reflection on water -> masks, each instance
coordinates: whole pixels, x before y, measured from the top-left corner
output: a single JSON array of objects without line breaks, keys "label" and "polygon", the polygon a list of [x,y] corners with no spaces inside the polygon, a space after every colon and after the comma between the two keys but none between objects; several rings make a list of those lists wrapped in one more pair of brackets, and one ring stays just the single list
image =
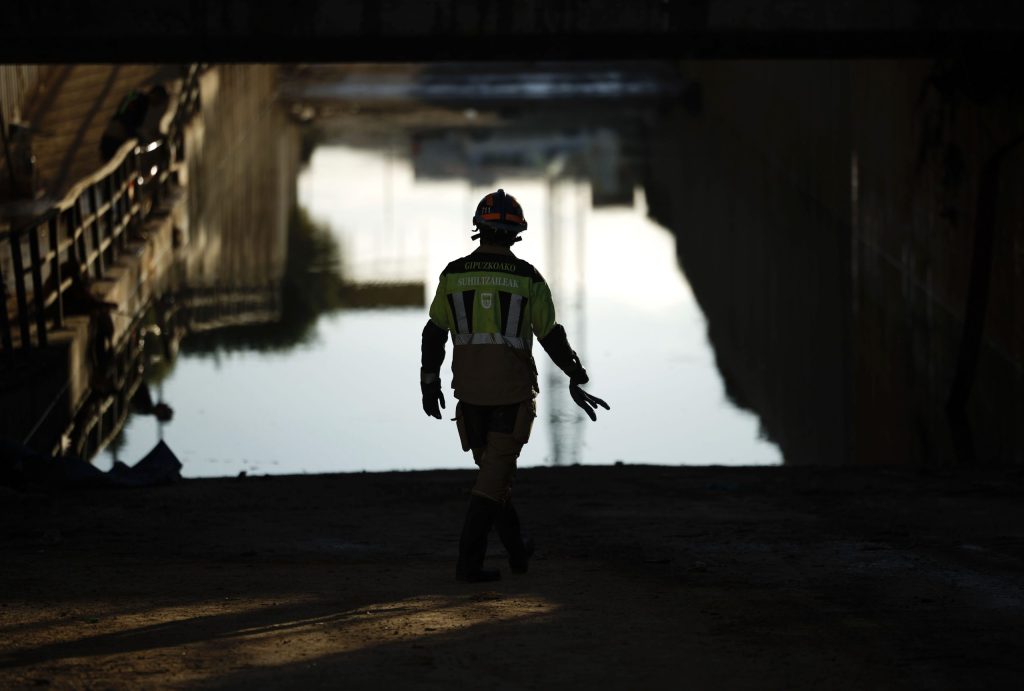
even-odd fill
[{"label": "reflection on water", "polygon": [[[381,300],[344,300],[342,283],[334,303],[318,306],[321,316],[287,347],[257,349],[225,336],[190,345],[187,338],[174,367],[161,383],[160,396],[175,406],[175,420],[163,426],[151,417],[131,418],[117,452],[122,459],[141,457],[161,435],[182,459],[186,476],[373,470],[470,467],[471,459],[460,451],[454,425],[424,416],[418,386],[419,334],[426,317],[424,302],[446,262],[473,250],[469,221],[477,200],[489,189],[454,179],[414,177],[413,166],[391,143],[379,150],[320,146],[299,179],[299,201],[312,218],[330,228],[339,250],[335,260],[350,296],[375,283],[417,286],[417,296],[402,301],[412,307],[365,307]],[[531,226],[514,250],[539,268],[552,286],[561,321],[591,375],[593,391],[610,402],[612,409],[592,424],[568,399],[565,378],[537,347],[541,387],[540,416],[520,462],[524,466],[552,463],[773,464],[781,461],[777,447],[759,438],[756,418],[728,403],[706,336],[706,323],[675,260],[673,236],[648,220],[641,192],[633,205],[592,207],[597,195],[590,182],[555,171],[544,177],[487,180],[512,192],[523,205]],[[441,372],[447,388],[451,378],[446,365]]]}]

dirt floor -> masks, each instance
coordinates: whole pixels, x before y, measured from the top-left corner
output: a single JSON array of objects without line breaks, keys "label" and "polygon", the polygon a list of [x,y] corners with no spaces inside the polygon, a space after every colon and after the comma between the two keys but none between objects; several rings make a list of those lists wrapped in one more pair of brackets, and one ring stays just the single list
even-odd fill
[{"label": "dirt floor", "polygon": [[[457,537],[473,473],[460,471],[194,480],[158,488],[47,492],[0,489],[0,688],[127,688],[154,687],[281,688],[428,688],[963,689],[1018,688],[1024,673],[1024,476],[1020,472],[922,473],[907,470],[749,469],[612,466],[521,470],[515,500],[539,547],[529,573],[493,584],[463,585],[453,579]],[[491,565],[505,567],[496,538],[492,536]]]}]

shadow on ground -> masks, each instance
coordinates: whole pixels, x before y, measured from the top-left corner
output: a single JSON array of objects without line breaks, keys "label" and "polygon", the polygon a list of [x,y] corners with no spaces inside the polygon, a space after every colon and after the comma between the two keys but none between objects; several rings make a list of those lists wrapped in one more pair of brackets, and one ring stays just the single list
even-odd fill
[{"label": "shadow on ground", "polygon": [[[515,501],[540,547],[528,574],[492,584],[464,585],[452,580],[458,530],[472,474],[460,471],[194,480],[155,489],[3,492],[2,526],[0,684],[10,687],[182,685],[219,688],[465,686],[488,688],[693,686],[699,688],[988,688],[1013,685],[1024,668],[1015,652],[1024,615],[1022,480],[1018,473],[929,474],[892,470],[669,468],[621,466],[525,469],[521,473]],[[490,560],[504,565],[494,539]]]}]

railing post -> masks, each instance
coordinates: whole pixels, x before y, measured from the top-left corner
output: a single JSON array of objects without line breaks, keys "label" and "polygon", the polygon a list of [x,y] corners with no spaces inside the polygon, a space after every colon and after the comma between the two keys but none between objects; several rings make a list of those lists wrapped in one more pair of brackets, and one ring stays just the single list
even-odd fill
[{"label": "railing post", "polygon": [[19,324],[23,350],[27,351],[31,349],[26,292],[24,282],[24,266],[20,241],[20,234],[18,230],[12,229],[10,233],[15,284],[19,315]]},{"label": "railing post", "polygon": [[154,212],[162,202],[164,195],[164,187],[166,184],[166,180],[158,166],[157,174],[152,179],[152,201],[151,212]]},{"label": "railing post", "polygon": [[[132,162],[131,169],[131,173],[136,181],[137,185],[142,176],[140,156],[138,154],[138,146],[131,151],[130,156]],[[141,206],[141,186],[139,189],[140,203]]]},{"label": "railing post", "polygon": [[71,210],[70,225],[72,245],[76,250],[76,260],[80,268],[76,273],[82,273],[83,276],[88,270],[87,261],[88,257],[85,238],[85,230],[81,224],[82,217],[81,206],[81,198],[77,198],[74,203]]},{"label": "railing post", "polygon": [[88,193],[92,210],[92,215],[93,219],[91,231],[92,231],[93,245],[97,254],[95,276],[98,279],[102,279],[104,274],[104,259],[102,247],[102,239],[100,224],[98,197],[95,183],[90,185]]},{"label": "railing post", "polygon": [[48,223],[49,237],[49,243],[54,253],[51,270],[57,293],[57,298],[54,305],[54,320],[55,328],[62,328],[64,319],[63,308],[62,271],[60,256],[60,249],[59,226],[60,214],[54,213],[50,218]]},{"label": "railing post", "polygon": [[37,331],[37,342],[40,347],[47,347],[47,341],[45,309],[45,297],[43,290],[41,267],[41,259],[38,234],[39,228],[35,224],[30,230],[29,240],[30,248],[30,256],[32,264],[31,270],[32,274]]},{"label": "railing post", "polygon": [[121,234],[118,228],[118,220],[117,207],[114,197],[115,193],[114,182],[114,176],[116,171],[112,171],[104,180],[108,204],[108,219],[107,224],[111,237],[111,260],[114,261],[118,258],[120,251],[119,238]]},{"label": "railing post", "polygon": [[127,252],[129,237],[128,230],[130,223],[130,203],[128,195],[128,190],[129,186],[125,169],[125,164],[123,160],[117,171],[117,193],[119,194],[118,203],[118,217],[119,221],[125,227],[120,239],[122,252]]},{"label": "railing post", "polygon": [[6,283],[2,268],[4,263],[0,262],[0,298],[2,298],[2,309],[0,309],[0,340],[2,340],[4,351],[9,354],[13,351],[12,337],[9,317],[7,309],[7,292]]}]

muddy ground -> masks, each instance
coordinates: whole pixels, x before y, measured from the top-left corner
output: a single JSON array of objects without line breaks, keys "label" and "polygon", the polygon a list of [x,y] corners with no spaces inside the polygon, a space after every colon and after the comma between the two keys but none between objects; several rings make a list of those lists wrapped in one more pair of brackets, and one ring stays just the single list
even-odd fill
[{"label": "muddy ground", "polygon": [[[47,492],[0,489],[0,688],[116,688],[165,687],[270,688],[451,688],[942,689],[1018,688],[1024,673],[1024,475],[1018,472],[923,473],[909,470],[748,469],[617,466],[526,469],[520,472],[515,501],[539,548],[529,573],[493,584],[463,585],[452,579],[458,534],[472,472],[458,471],[194,480],[157,488]],[[489,562],[505,567],[496,537]]]}]

